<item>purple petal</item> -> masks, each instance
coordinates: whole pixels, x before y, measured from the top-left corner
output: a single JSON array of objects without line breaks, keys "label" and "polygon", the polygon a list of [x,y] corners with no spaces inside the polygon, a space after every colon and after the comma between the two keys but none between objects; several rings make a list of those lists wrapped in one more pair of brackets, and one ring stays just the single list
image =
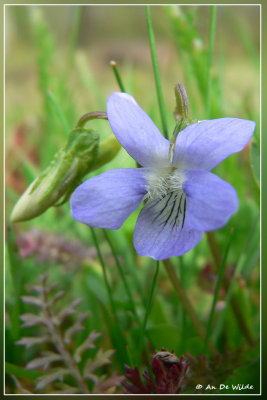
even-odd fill
[{"label": "purple petal", "polygon": [[211,120],[203,121],[189,126],[179,133],[177,138],[173,164],[186,169],[193,169],[210,170],[217,165],[227,157],[232,154],[243,150],[251,138],[255,128],[255,122],[236,118],[222,118]]},{"label": "purple petal", "polygon": [[143,208],[137,220],[134,232],[134,245],[137,252],[138,253],[143,256],[148,256],[158,260],[162,260],[174,256],[183,255],[194,247],[201,239],[203,232],[196,230],[184,230],[182,227],[183,223],[182,220],[177,222],[175,217],[179,215],[178,208],[175,208],[180,197],[173,201],[172,201],[174,194],[170,194],[160,200],[149,200]]},{"label": "purple petal", "polygon": [[204,231],[217,229],[226,224],[228,220],[238,209],[238,200],[235,189],[227,182],[210,172],[197,170],[188,170],[186,173],[186,180],[183,186],[187,201],[187,209],[185,221],[185,229],[195,229]]},{"label": "purple petal", "polygon": [[168,161],[168,157],[169,141],[165,139],[153,122],[143,110],[142,110],[133,97],[125,93],[115,92],[108,97],[107,104],[107,113],[109,122],[113,132],[118,140],[128,153],[142,166],[151,166],[158,162],[158,160],[163,160],[166,164]]},{"label": "purple petal", "polygon": [[73,193],[71,199],[71,211],[73,218],[89,226],[110,229],[118,229],[132,212],[136,209],[142,200],[146,192],[145,186],[146,182],[143,169],[126,169],[110,170],[103,173],[98,176],[89,179],[80,185]]}]

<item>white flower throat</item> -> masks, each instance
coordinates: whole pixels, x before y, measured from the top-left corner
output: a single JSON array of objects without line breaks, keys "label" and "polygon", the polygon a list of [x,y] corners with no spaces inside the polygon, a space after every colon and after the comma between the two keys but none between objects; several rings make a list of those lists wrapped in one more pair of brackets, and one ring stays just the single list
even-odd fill
[{"label": "white flower throat", "polygon": [[149,207],[154,217],[153,221],[157,224],[162,225],[163,229],[167,225],[174,229],[179,230],[183,228],[186,214],[186,196],[182,189],[185,178],[185,174],[183,170],[180,170],[173,167],[167,168],[150,168],[146,176],[147,182],[147,193],[144,199],[147,202],[145,207]]}]

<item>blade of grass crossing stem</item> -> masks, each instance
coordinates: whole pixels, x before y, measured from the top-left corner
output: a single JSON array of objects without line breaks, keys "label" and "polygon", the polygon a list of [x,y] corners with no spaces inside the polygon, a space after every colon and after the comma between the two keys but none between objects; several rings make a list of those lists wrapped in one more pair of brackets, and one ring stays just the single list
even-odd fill
[{"label": "blade of grass crossing stem", "polygon": [[145,333],[147,323],[149,315],[151,310],[154,291],[157,279],[159,270],[159,261],[157,261],[156,264],[156,269],[152,283],[151,288],[148,299],[144,318],[142,327],[141,334],[139,341],[139,345],[137,351],[137,355],[138,359],[137,360],[137,365],[140,366],[142,352]]},{"label": "blade of grass crossing stem", "polygon": [[218,297],[219,290],[222,283],[222,280],[224,272],[226,265],[227,258],[229,251],[229,250],[231,243],[232,238],[233,230],[231,230],[229,238],[224,255],[221,266],[220,268],[218,277],[215,290],[211,309],[207,326],[206,336],[203,349],[203,353],[206,354],[207,352],[208,347],[208,343],[210,339],[212,326],[215,310],[215,308]]},{"label": "blade of grass crossing stem", "polygon": [[163,96],[161,87],[159,69],[157,60],[156,49],[155,41],[152,24],[150,11],[150,7],[146,5],[146,13],[148,32],[150,46],[152,62],[154,73],[156,88],[157,94],[160,113],[163,131],[164,136],[168,139],[168,133],[166,115]]},{"label": "blade of grass crossing stem", "polygon": [[209,38],[209,51],[208,56],[207,77],[207,117],[210,118],[211,114],[211,103],[212,81],[212,67],[214,51],[215,25],[216,27],[216,7],[217,6],[214,5],[210,6],[210,17]]},{"label": "blade of grass crossing stem", "polygon": [[107,290],[111,307],[114,317],[115,320],[117,333],[120,338],[121,339],[117,342],[120,344],[120,348],[116,350],[121,353],[123,360],[124,363],[129,363],[129,357],[125,348],[124,343],[126,343],[126,341],[122,332],[119,322],[115,303],[113,299],[112,291],[108,281],[106,270],[106,268],[101,252],[97,237],[94,228],[90,227],[91,232],[92,236],[97,252],[102,269],[104,278],[105,285]]},{"label": "blade of grass crossing stem", "polygon": [[112,61],[114,60],[110,61],[110,64],[112,68],[116,79],[119,87],[122,92],[126,92],[125,88],[122,81],[120,74],[119,74],[116,61]]}]

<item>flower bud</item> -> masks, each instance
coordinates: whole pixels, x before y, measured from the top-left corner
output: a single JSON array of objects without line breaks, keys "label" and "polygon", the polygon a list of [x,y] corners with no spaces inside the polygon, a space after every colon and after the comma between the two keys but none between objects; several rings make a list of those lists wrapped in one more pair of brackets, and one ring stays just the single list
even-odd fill
[{"label": "flower bud", "polygon": [[80,127],[76,127],[71,133],[65,146],[56,153],[50,164],[30,185],[16,203],[10,217],[11,222],[19,222],[28,220],[36,217],[43,213],[50,207],[62,204],[68,200],[72,192],[81,182],[83,177],[91,171],[95,170],[109,161],[116,155],[120,147],[119,143],[114,136],[110,137],[99,144],[99,135],[97,132]]}]

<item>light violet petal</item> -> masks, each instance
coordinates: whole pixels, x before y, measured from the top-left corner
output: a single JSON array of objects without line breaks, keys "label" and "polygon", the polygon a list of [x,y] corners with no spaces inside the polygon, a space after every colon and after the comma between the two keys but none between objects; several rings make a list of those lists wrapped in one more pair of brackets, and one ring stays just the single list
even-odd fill
[{"label": "light violet petal", "polygon": [[95,177],[90,178],[79,186],[74,192],[71,197],[71,212],[74,219],[87,225],[95,227],[110,229],[118,229],[132,212],[136,209],[141,202],[146,192],[145,186],[146,182],[143,169],[129,169],[125,169],[109,170]]},{"label": "light violet petal", "polygon": [[142,110],[133,97],[128,94],[119,92],[115,92],[108,97],[107,104],[107,114],[110,125],[115,136],[128,153],[142,166],[149,166],[157,164],[161,162],[168,163],[168,159],[169,141],[165,139],[154,123],[144,111]]},{"label": "light violet petal", "polygon": [[[165,198],[153,201],[149,200],[141,211],[136,224],[134,232],[134,245],[137,253],[143,256],[148,256],[157,260],[162,260],[174,256],[183,255],[192,249],[201,239],[203,232],[196,230],[186,230],[182,228],[183,222],[183,218],[179,221],[174,218],[179,215],[178,207],[175,211],[175,206],[180,204],[173,200],[175,194],[170,194]],[[181,199],[180,196],[177,200]],[[158,205],[162,202],[162,205]]]},{"label": "light violet petal", "polygon": [[229,219],[238,209],[238,199],[235,189],[227,182],[210,172],[197,170],[186,171],[186,180],[183,186],[183,191],[185,192],[187,201],[187,209],[185,221],[185,230],[194,229],[206,231],[218,229],[225,225]]},{"label": "light violet petal", "polygon": [[253,134],[255,127],[255,122],[236,118],[223,118],[203,121],[190,125],[178,134],[174,155],[173,165],[188,169],[193,169],[210,170],[212,169],[231,154],[241,151],[247,145]]}]

